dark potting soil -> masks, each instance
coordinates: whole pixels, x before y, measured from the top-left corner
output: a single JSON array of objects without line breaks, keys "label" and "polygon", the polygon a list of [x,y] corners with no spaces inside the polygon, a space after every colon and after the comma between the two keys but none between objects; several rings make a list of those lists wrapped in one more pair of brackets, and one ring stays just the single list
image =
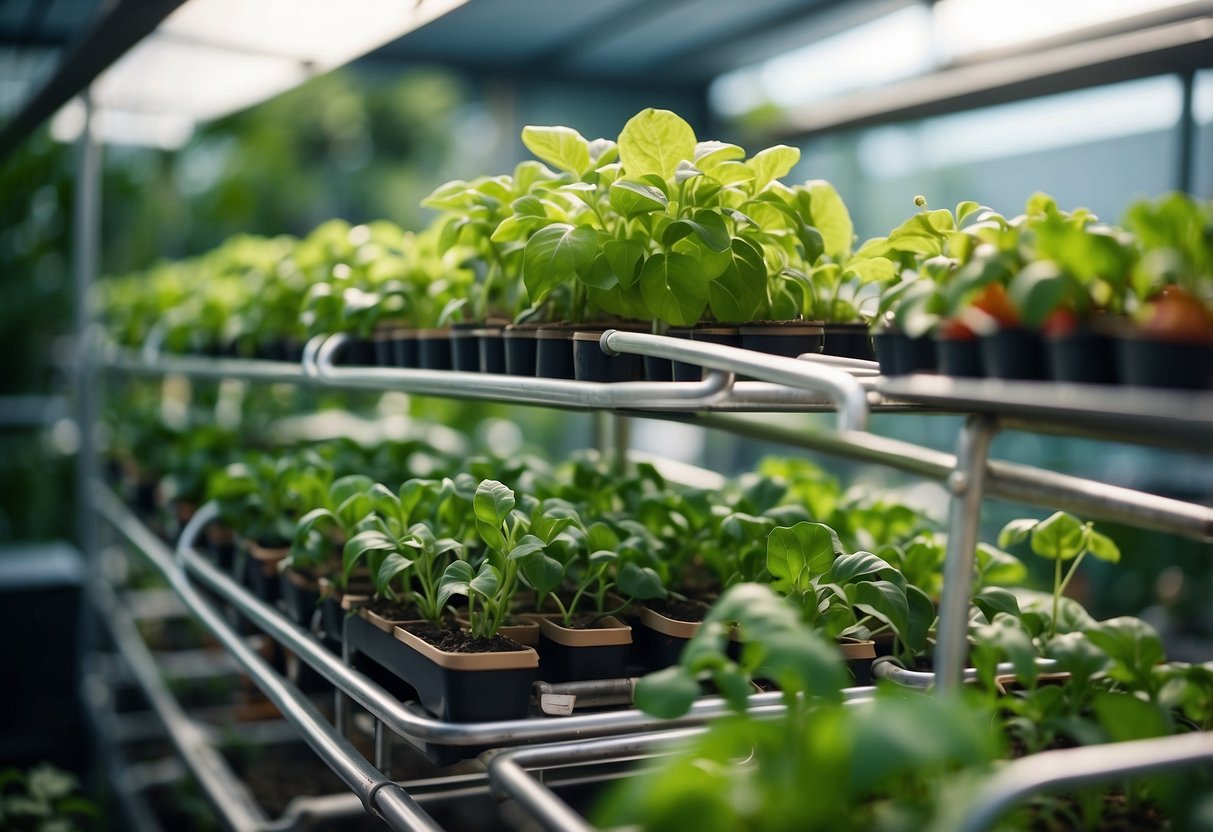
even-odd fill
[{"label": "dark potting soil", "polygon": [[[568,629],[578,630],[591,629],[606,629],[615,626],[602,621],[603,615],[596,612],[584,612],[582,613],[574,613],[571,620],[571,625]],[[563,626],[563,622],[556,622]]]},{"label": "dark potting soil", "polygon": [[669,619],[688,622],[701,622],[707,614],[709,607],[700,601],[688,600],[655,599],[650,601],[646,601],[645,605],[655,612]]},{"label": "dark potting soil", "polygon": [[390,621],[414,621],[424,618],[413,603],[403,603],[374,596],[363,606],[381,617]]},{"label": "dark potting soil", "polygon": [[[1163,812],[1151,804],[1129,805],[1123,792],[1113,792],[1103,796],[1103,806],[1097,826],[1101,832],[1146,832],[1171,828],[1171,823]],[[1034,832],[1061,832],[1075,828],[1075,820],[1082,817],[1081,808],[1077,799],[1068,794],[1057,797],[1040,799],[1025,811],[1030,819],[1026,828]]]},{"label": "dark potting soil", "polygon": [[460,653],[513,652],[528,649],[507,636],[497,635],[486,638],[477,638],[458,630],[440,629],[430,626],[407,627],[410,632],[443,652]]}]

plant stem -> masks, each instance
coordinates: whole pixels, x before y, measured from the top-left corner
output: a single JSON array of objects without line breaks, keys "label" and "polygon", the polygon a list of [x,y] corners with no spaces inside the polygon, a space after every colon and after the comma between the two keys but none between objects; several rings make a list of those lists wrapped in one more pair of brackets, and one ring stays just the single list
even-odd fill
[{"label": "plant stem", "polygon": [[1050,626],[1050,639],[1055,638],[1057,630],[1057,621],[1059,606],[1059,599],[1061,594],[1062,570],[1060,558],[1055,558],[1055,573],[1052,610]]}]

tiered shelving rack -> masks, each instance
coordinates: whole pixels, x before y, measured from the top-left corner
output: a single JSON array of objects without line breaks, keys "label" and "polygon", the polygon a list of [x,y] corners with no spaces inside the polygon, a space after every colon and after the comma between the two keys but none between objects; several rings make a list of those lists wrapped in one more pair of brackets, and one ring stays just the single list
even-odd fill
[{"label": "tiered shelving rack", "polygon": [[[1165,446],[1205,454],[1213,450],[1213,394],[916,377],[884,380],[870,363],[816,356],[781,358],[660,336],[608,331],[601,337],[602,350],[687,361],[709,368],[702,382],[601,384],[470,373],[336,366],[332,360],[344,336],[320,336],[308,344],[301,363],[159,355],[153,349],[137,354],[109,347],[96,350],[96,372],[364,389],[598,411],[622,427],[630,417],[678,419],[889,466],[944,482],[950,496],[947,551],[934,674],[912,673],[887,663],[876,666],[882,678],[951,695],[961,683],[973,560],[982,502],[987,495],[1213,542],[1213,508],[987,457],[991,442],[999,430],[1035,431]],[[703,697],[682,720],[657,721],[632,708],[494,723],[456,724],[435,719],[414,703],[400,701],[197,553],[193,542],[215,511],[205,506],[184,529],[174,551],[147,528],[100,482],[90,494],[98,515],[161,573],[188,613],[201,622],[324,762],[344,781],[356,798],[300,798],[283,818],[267,819],[194,721],[169,695],[133,625],[134,614],[100,577],[92,593],[116,647],[205,794],[233,830],[284,829],[365,807],[399,830],[438,829],[423,806],[487,791],[510,798],[548,830],[587,830],[593,828],[551,789],[562,769],[657,754],[725,711],[721,699]],[[1044,753],[1005,766],[970,812],[967,829],[983,829],[1015,801],[1033,792],[1213,760],[1213,735],[1195,734],[1164,739]],[[216,609],[215,599],[232,608],[334,686],[335,699],[331,723],[310,699],[262,658]],[[968,414],[952,455],[868,432],[869,413],[907,410]],[[480,755],[484,775],[439,776],[403,785],[389,779],[394,736],[436,759]],[[795,431],[764,426],[728,412],[835,411],[836,429]],[[629,680],[608,680],[565,689],[590,702],[629,700]],[[354,705],[373,717],[374,761],[368,761],[348,739]],[[781,711],[778,694],[756,694],[752,704],[759,714]],[[870,696],[872,688],[853,688],[846,697],[857,704]],[[626,430],[616,429],[616,452],[626,460]],[[531,771],[556,771],[543,783]]]}]

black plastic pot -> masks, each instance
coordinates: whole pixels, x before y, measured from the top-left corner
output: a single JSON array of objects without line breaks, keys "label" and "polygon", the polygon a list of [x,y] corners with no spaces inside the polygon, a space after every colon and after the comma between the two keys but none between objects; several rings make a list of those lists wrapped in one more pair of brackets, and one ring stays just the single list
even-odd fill
[{"label": "black plastic pot", "polygon": [[982,355],[979,342],[975,339],[938,338],[935,342],[940,374],[956,377],[984,377]]},{"label": "black plastic pot", "polygon": [[824,338],[822,350],[823,354],[866,360],[876,360],[871,336],[867,324],[857,323],[825,323],[824,328]]},{"label": "black plastic pot", "polygon": [[603,331],[579,331],[574,333],[572,344],[573,350],[574,376],[576,380],[612,383],[644,380],[645,376],[644,362],[641,356],[629,354],[609,355],[602,350],[600,342]]},{"label": "black plastic pot", "polygon": [[1116,340],[1117,365],[1121,382],[1132,386],[1194,390],[1213,389],[1213,343],[1200,343],[1127,336]]},{"label": "black plastic pot", "polygon": [[[633,634],[634,642],[633,658],[639,661],[645,672],[651,672],[675,665],[679,662],[683,649],[700,627],[701,621],[685,621],[671,618],[642,604]],[[708,608],[704,605],[705,614]]]},{"label": "black plastic pot", "polygon": [[[719,325],[696,326],[688,332],[691,341],[700,342],[739,348],[743,347],[743,340],[738,327]],[[698,381],[702,379],[704,368],[694,364],[683,362],[673,362],[673,369],[675,380],[690,381]]]},{"label": "black plastic pot", "polygon": [[562,326],[553,326],[536,329],[536,376],[543,378],[573,380],[575,375],[572,340],[573,330]]},{"label": "black plastic pot", "polygon": [[1115,353],[1112,339],[1107,335],[1083,328],[1063,335],[1044,337],[1045,355],[1049,378],[1058,381],[1098,384],[1115,384],[1117,380]]},{"label": "black plastic pot", "polygon": [[319,588],[315,578],[292,568],[286,568],[279,573],[280,595],[291,619],[302,628],[310,629],[310,624],[319,603]]},{"label": "black plastic pot", "polygon": [[480,371],[485,373],[504,374],[506,370],[505,348],[503,338],[503,330],[499,327],[487,327],[475,330],[478,348],[478,362]]},{"label": "black plastic pot", "polygon": [[279,597],[278,565],[290,551],[289,546],[262,546],[247,539],[244,543],[244,582],[251,592],[268,604],[273,604]]},{"label": "black plastic pot", "polygon": [[536,329],[532,327],[512,326],[506,326],[502,334],[505,363],[505,372],[512,376],[532,377],[536,376]]},{"label": "black plastic pot", "polygon": [[[408,698],[411,691],[426,709],[442,720],[457,722],[478,722],[526,718],[530,706],[531,685],[537,675],[535,666],[501,669],[471,670],[439,664],[433,657],[438,651],[416,646],[420,638],[386,633],[356,615],[346,621],[345,637],[350,663],[356,669],[361,669],[370,661],[387,671],[401,683],[393,692]],[[456,657],[455,665],[465,664],[461,660],[509,654],[443,654]],[[534,651],[529,649],[518,652],[517,660],[537,662]]]},{"label": "black plastic pot", "polygon": [[981,338],[982,362],[986,376],[992,378],[1022,380],[1042,380],[1048,377],[1043,344],[1039,332],[1020,328],[1005,328]]},{"label": "black plastic pot", "polygon": [[880,363],[881,373],[887,376],[893,376],[924,372],[935,372],[937,364],[936,342],[929,338],[912,338],[900,332],[883,332],[873,335],[874,350]]},{"label": "black plastic pot", "polygon": [[824,342],[824,329],[821,323],[813,322],[791,321],[744,325],[739,328],[742,348],[759,352],[788,357],[794,357],[807,353],[820,353]]},{"label": "black plastic pot", "polygon": [[479,340],[476,332],[479,325],[462,323],[453,325],[450,332],[451,352],[451,368],[457,371],[468,372],[480,372],[480,359]]},{"label": "black plastic pot", "polygon": [[653,382],[668,382],[673,380],[673,370],[672,361],[645,355],[643,359],[644,376],[645,380]]},{"label": "black plastic pot", "polygon": [[344,366],[375,366],[376,359],[375,343],[370,339],[350,337],[338,347],[333,359],[334,364]]},{"label": "black plastic pot", "polygon": [[569,630],[548,619],[540,619],[540,637],[538,649],[540,666],[539,677],[548,682],[562,682],[625,678],[631,650],[631,628],[608,616],[602,623],[610,625],[599,629]]},{"label": "black plastic pot", "polygon": [[411,331],[397,339],[395,343],[397,367],[413,369],[420,367],[420,350],[418,337],[415,331]]},{"label": "black plastic pot", "polygon": [[418,353],[418,366],[423,369],[432,370],[452,370],[452,344],[449,330],[422,329],[418,331],[417,337]]}]

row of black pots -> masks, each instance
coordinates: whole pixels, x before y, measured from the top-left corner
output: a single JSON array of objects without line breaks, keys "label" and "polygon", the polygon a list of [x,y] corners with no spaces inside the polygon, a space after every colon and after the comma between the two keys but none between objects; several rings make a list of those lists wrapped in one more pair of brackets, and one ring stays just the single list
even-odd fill
[{"label": "row of black pots", "polygon": [[1058,336],[1045,336],[1035,330],[1005,329],[979,338],[911,338],[898,332],[879,333],[873,338],[882,373],[887,376],[934,372],[955,377],[1061,381],[1103,385],[1116,384],[1154,388],[1213,389],[1213,342],[1203,343],[1161,340],[1130,336],[1118,337],[1086,329]]},{"label": "row of black pots", "polygon": [[[339,350],[334,360],[337,364],[496,373],[527,377],[608,382],[633,381],[699,381],[703,368],[687,363],[630,355],[607,355],[600,347],[601,334],[609,328],[644,330],[623,322],[616,325],[512,325],[503,327],[459,324],[448,330],[384,330],[371,339],[350,339]],[[670,329],[671,336],[785,356],[824,352],[834,355],[874,360],[875,354],[865,326],[858,324],[825,324],[806,322],[776,322],[738,327],[712,325]]]}]

